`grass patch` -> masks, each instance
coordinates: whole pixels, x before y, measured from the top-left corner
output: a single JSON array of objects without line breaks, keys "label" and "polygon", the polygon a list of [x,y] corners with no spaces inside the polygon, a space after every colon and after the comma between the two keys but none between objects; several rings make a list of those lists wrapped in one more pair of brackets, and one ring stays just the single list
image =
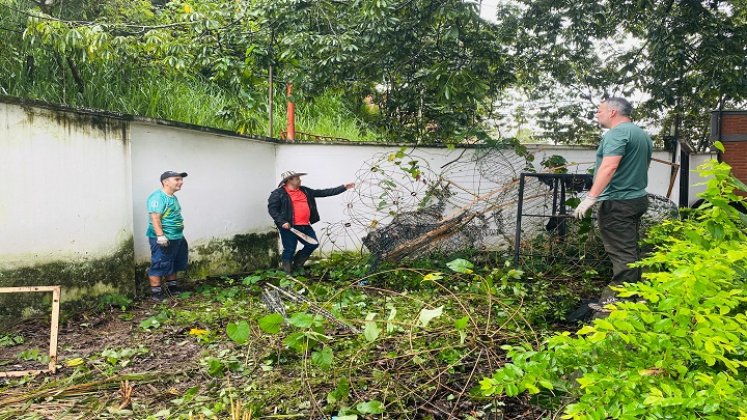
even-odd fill
[{"label": "grass patch", "polygon": [[[65,66],[60,66],[52,57],[36,56],[36,65],[32,78],[26,74],[20,56],[5,60],[6,66],[0,67],[0,94],[22,97],[75,107],[83,107],[176,121],[203,126],[234,131],[241,134],[267,135],[269,116],[265,90],[253,92],[243,98],[197,74],[189,78],[158,74],[148,69],[113,68],[90,63],[80,63],[81,76],[85,81],[84,90],[80,91]],[[380,136],[363,122],[354,111],[360,105],[347,103],[341,92],[329,91],[307,101],[301,100],[296,106],[296,131],[317,135],[355,140],[375,141]],[[286,99],[280,89],[275,97],[273,133],[276,138],[286,129]]]}]

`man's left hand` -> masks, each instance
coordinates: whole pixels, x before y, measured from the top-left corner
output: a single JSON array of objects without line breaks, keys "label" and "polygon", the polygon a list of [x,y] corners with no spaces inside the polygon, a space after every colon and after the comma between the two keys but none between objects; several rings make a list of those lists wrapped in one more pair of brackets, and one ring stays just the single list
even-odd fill
[{"label": "man's left hand", "polygon": [[355,188],[356,183],[346,183],[348,184],[344,184],[344,188],[345,187],[347,191],[348,190]]},{"label": "man's left hand", "polygon": [[587,195],[577,207],[575,210],[574,215],[577,219],[583,219],[587,214],[592,207],[597,201],[597,197],[593,196]]}]

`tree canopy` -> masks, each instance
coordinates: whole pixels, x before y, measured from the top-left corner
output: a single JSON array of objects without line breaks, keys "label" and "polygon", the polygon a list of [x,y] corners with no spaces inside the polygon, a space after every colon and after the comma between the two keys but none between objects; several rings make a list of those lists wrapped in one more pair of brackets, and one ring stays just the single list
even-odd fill
[{"label": "tree canopy", "polygon": [[676,121],[681,137],[704,147],[709,110],[743,104],[747,94],[745,74],[747,55],[747,5],[744,1],[696,0],[574,2],[565,0],[506,0],[500,3],[495,22],[480,18],[478,4],[459,0],[316,0],[198,0],[186,1],[0,0],[0,30],[6,34],[6,47],[0,53],[0,91],[74,105],[97,106],[105,96],[110,107],[133,95],[142,101],[133,111],[159,115],[158,108],[193,106],[207,121],[216,120],[241,133],[266,133],[270,67],[281,111],[285,83],[293,83],[295,100],[313,114],[315,101],[335,104],[330,113],[349,117],[358,132],[392,141],[449,142],[480,139],[518,119],[532,135],[566,143],[594,142],[600,133],[588,114],[604,96],[615,94],[640,99],[637,116],[667,130]]},{"label": "tree canopy", "polygon": [[220,110],[226,118],[235,119],[239,131],[258,131],[257,121],[243,122],[240,114],[248,109],[265,106],[270,65],[277,81],[294,84],[299,97],[309,101],[329,90],[343,91],[353,109],[361,108],[370,125],[391,139],[441,141],[468,136],[489,113],[494,96],[512,82],[511,59],[500,39],[497,27],[480,19],[476,6],[457,0],[441,2],[427,0],[409,1],[301,1],[291,0],[158,2],[79,1],[75,7],[15,0],[10,5],[12,25],[23,31],[23,40],[15,44],[27,57],[15,56],[16,66],[29,61],[25,76],[31,79],[36,65],[46,58],[67,63],[79,95],[96,86],[84,72],[141,72],[175,78],[195,78],[228,90],[241,99],[236,108]]},{"label": "tree canopy", "polygon": [[681,138],[703,147],[707,138],[706,130],[710,111],[723,106],[739,106],[744,104],[747,93],[747,3],[743,1],[706,0],[620,1],[585,2],[563,0],[521,0],[513,3],[520,13],[506,13],[501,18],[501,26],[510,28],[515,35],[516,54],[524,58],[524,86],[551,89],[552,85],[571,89],[581,103],[612,94],[627,96],[636,95],[642,98],[637,116],[655,121],[665,129],[677,120]]}]

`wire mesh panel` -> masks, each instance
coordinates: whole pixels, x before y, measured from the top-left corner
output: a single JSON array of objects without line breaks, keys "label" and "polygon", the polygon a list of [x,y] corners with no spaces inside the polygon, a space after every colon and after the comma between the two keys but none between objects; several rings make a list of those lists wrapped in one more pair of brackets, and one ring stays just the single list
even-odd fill
[{"label": "wire mesh panel", "polygon": [[[322,249],[329,251],[346,250],[370,251],[376,261],[382,260],[397,261],[428,256],[432,254],[448,255],[466,250],[513,250],[516,264],[525,264],[531,257],[552,264],[560,262],[570,267],[591,267],[606,260],[593,218],[577,221],[571,217],[572,211],[591,186],[592,176],[584,173],[535,173],[530,160],[509,148],[487,147],[463,150],[455,159],[442,164],[419,154],[417,150],[378,154],[364,163],[356,174],[357,189],[346,196],[344,220],[324,225],[319,236]],[[655,221],[671,215],[674,204],[665,198],[651,198],[652,205],[644,220]]]},{"label": "wire mesh panel", "polygon": [[435,253],[448,254],[467,249],[483,249],[509,246],[512,238],[516,188],[519,173],[528,166],[527,160],[509,149],[487,148],[465,150],[457,158],[438,167],[432,167],[429,159],[414,152],[400,152],[376,155],[362,166],[356,175],[358,187],[345,204],[346,220],[326,225],[321,232],[322,247],[326,249],[349,248],[357,244],[357,238],[362,238],[360,243],[378,259],[399,260],[405,258],[416,258]]}]

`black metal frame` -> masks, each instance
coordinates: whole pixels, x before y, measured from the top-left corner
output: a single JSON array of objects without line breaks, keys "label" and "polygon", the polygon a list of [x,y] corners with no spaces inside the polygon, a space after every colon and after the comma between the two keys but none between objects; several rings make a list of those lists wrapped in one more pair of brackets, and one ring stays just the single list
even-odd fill
[{"label": "black metal frame", "polygon": [[[558,229],[559,237],[564,238],[567,232],[566,230],[565,219],[574,217],[566,214],[566,188],[570,188],[576,192],[580,192],[589,189],[593,181],[593,175],[587,174],[545,173],[524,172],[520,174],[519,185],[517,209],[516,227],[514,249],[514,264],[518,265],[520,257],[522,228],[522,217],[541,217],[559,220]],[[524,194],[526,179],[528,177],[537,178],[545,184],[549,186],[553,192],[553,197],[552,214],[548,215],[542,214],[528,214],[524,213]]]}]

